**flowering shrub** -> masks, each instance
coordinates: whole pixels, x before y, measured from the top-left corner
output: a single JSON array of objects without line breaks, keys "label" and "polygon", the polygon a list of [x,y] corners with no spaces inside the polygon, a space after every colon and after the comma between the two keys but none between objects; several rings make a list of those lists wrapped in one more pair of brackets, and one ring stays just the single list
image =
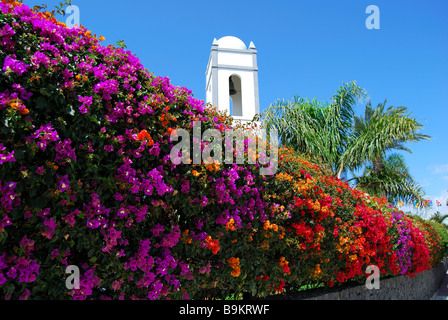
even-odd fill
[{"label": "flowering shrub", "polygon": [[425,240],[427,246],[429,251],[431,261],[432,265],[438,263],[446,255],[447,251],[447,245],[446,240],[448,237],[448,233],[446,227],[439,223],[432,221],[426,221],[416,215],[413,219],[415,223],[419,230],[423,233]]},{"label": "flowering shrub", "polygon": [[[138,59],[124,49],[101,45],[100,41],[83,27],[69,29],[48,14],[35,12],[18,2],[4,1],[0,4],[0,191],[0,297],[7,299],[165,299],[223,297],[232,293],[249,292],[259,297],[299,289],[305,285],[330,285],[363,279],[365,267],[370,264],[379,265],[383,275],[412,274],[429,268],[441,259],[440,238],[429,225],[402,214],[380,199],[374,199],[321,172],[319,167],[298,157],[288,150],[283,150],[278,174],[274,177],[260,176],[257,165],[175,165],[170,160],[170,134],[176,127],[191,128],[193,121],[201,121],[203,129],[216,128],[224,132],[232,121],[192,97],[189,90],[171,85],[168,79],[155,76],[143,68]],[[79,266],[81,273],[79,289],[68,290],[65,285],[65,268],[70,265]]]},{"label": "flowering shrub", "polygon": [[387,204],[386,200],[374,198],[358,190],[350,188],[348,184],[322,173],[318,166],[298,157],[290,150],[281,150],[279,170],[274,180],[269,182],[265,190],[275,190],[271,195],[267,192],[271,206],[269,225],[278,225],[277,235],[281,242],[279,252],[289,261],[288,270],[280,280],[276,279],[273,284],[279,286],[281,292],[289,289],[293,291],[303,287],[326,285],[330,287],[350,281],[365,281],[365,270],[368,265],[375,265],[380,268],[381,276],[410,275],[426,270],[441,260],[444,254],[439,234],[426,222],[418,220],[406,215]]}]

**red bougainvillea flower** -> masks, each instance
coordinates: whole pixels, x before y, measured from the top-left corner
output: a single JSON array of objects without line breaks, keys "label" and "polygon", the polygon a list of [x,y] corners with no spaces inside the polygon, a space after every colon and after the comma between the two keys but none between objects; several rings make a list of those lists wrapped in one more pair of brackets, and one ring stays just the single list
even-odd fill
[{"label": "red bougainvillea flower", "polygon": [[154,142],[151,136],[147,130],[146,129],[142,129],[137,135],[136,138],[137,141],[143,141],[147,143],[147,147],[148,145],[150,147],[154,145]]},{"label": "red bougainvillea flower", "polygon": [[284,274],[289,275],[291,274],[290,266],[289,268],[289,263],[286,259],[285,257],[280,257],[279,261],[279,265],[282,269]]},{"label": "red bougainvillea flower", "polygon": [[211,251],[215,256],[220,250],[220,245],[219,240],[215,239],[214,240],[211,236],[207,236],[205,240],[205,244],[207,249],[211,250]]}]

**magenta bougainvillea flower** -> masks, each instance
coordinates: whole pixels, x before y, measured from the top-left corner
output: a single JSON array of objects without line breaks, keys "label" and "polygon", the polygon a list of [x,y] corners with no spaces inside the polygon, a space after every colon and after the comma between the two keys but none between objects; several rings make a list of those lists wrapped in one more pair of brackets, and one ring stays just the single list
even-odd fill
[{"label": "magenta bougainvillea flower", "polygon": [[15,162],[14,151],[8,152],[3,144],[0,143],[0,165],[10,162]]},{"label": "magenta bougainvillea flower", "polygon": [[3,72],[7,73],[10,72],[20,75],[24,74],[27,70],[29,66],[25,63],[22,61],[18,60],[13,56],[6,56],[3,63],[3,69],[2,67]]},{"label": "magenta bougainvillea flower", "polygon": [[31,58],[31,61],[33,65],[39,68],[40,67],[48,68],[50,64],[50,60],[48,56],[47,56],[43,53],[39,51],[38,51],[34,53]]},{"label": "magenta bougainvillea flower", "polygon": [[91,96],[82,97],[84,96],[78,96],[78,100],[81,104],[79,107],[79,112],[83,114],[85,114],[89,111],[89,107],[91,106],[93,102],[93,97]]},{"label": "magenta bougainvillea flower", "polygon": [[31,138],[38,141],[36,143],[40,150],[44,151],[47,147],[48,143],[57,141],[60,139],[58,134],[56,130],[53,128],[52,124],[48,123],[48,124],[43,125],[31,135]]},{"label": "magenta bougainvillea flower", "polygon": [[59,177],[57,180],[57,189],[61,192],[63,193],[69,191],[70,189],[70,183],[68,175],[66,175]]},{"label": "magenta bougainvillea flower", "polygon": [[112,99],[112,95],[117,93],[118,91],[118,84],[117,80],[113,79],[108,79],[110,80],[105,80],[96,84],[94,87],[94,92],[98,94],[98,93],[102,95],[103,100],[108,101]]},{"label": "magenta bougainvillea flower", "polygon": [[55,156],[55,160],[58,164],[63,165],[70,161],[75,163],[77,159],[76,154],[75,148],[72,146],[72,142],[70,138],[58,142],[55,146],[55,150],[56,154]]}]

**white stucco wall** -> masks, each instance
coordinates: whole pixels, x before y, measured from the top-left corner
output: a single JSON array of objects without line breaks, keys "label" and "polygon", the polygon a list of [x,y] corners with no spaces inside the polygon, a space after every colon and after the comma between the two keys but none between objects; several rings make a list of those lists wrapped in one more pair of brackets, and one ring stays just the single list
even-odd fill
[{"label": "white stucco wall", "polygon": [[231,52],[218,52],[218,64],[221,65],[238,66],[249,67],[253,67],[252,58],[252,54],[246,54]]}]

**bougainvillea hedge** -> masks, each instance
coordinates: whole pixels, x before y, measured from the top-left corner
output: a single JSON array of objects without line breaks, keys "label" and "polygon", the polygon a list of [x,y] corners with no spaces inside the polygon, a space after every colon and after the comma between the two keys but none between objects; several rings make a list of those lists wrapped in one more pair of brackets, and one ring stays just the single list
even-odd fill
[{"label": "bougainvillea hedge", "polygon": [[[200,120],[204,129],[213,127],[225,131],[231,120],[209,109],[186,89],[172,86],[167,78],[157,77],[145,70],[137,58],[124,49],[101,45],[101,41],[84,28],[69,29],[48,14],[35,12],[18,2],[4,1],[0,4],[0,261],[0,297],[4,299],[144,299],[221,298],[244,292],[260,297],[298,290],[310,285],[334,286],[351,281],[364,281],[366,265],[380,266],[382,276],[403,274],[412,275],[429,268],[440,260],[443,254],[440,236],[428,223],[417,221],[396,210],[381,199],[375,199],[320,171],[319,167],[297,156],[289,150],[281,150],[279,170],[275,176],[260,176],[256,165],[174,165],[169,159],[171,131],[177,127],[190,128],[193,120]],[[81,273],[81,287],[77,290],[66,289],[66,268],[70,265],[79,266]]]}]

